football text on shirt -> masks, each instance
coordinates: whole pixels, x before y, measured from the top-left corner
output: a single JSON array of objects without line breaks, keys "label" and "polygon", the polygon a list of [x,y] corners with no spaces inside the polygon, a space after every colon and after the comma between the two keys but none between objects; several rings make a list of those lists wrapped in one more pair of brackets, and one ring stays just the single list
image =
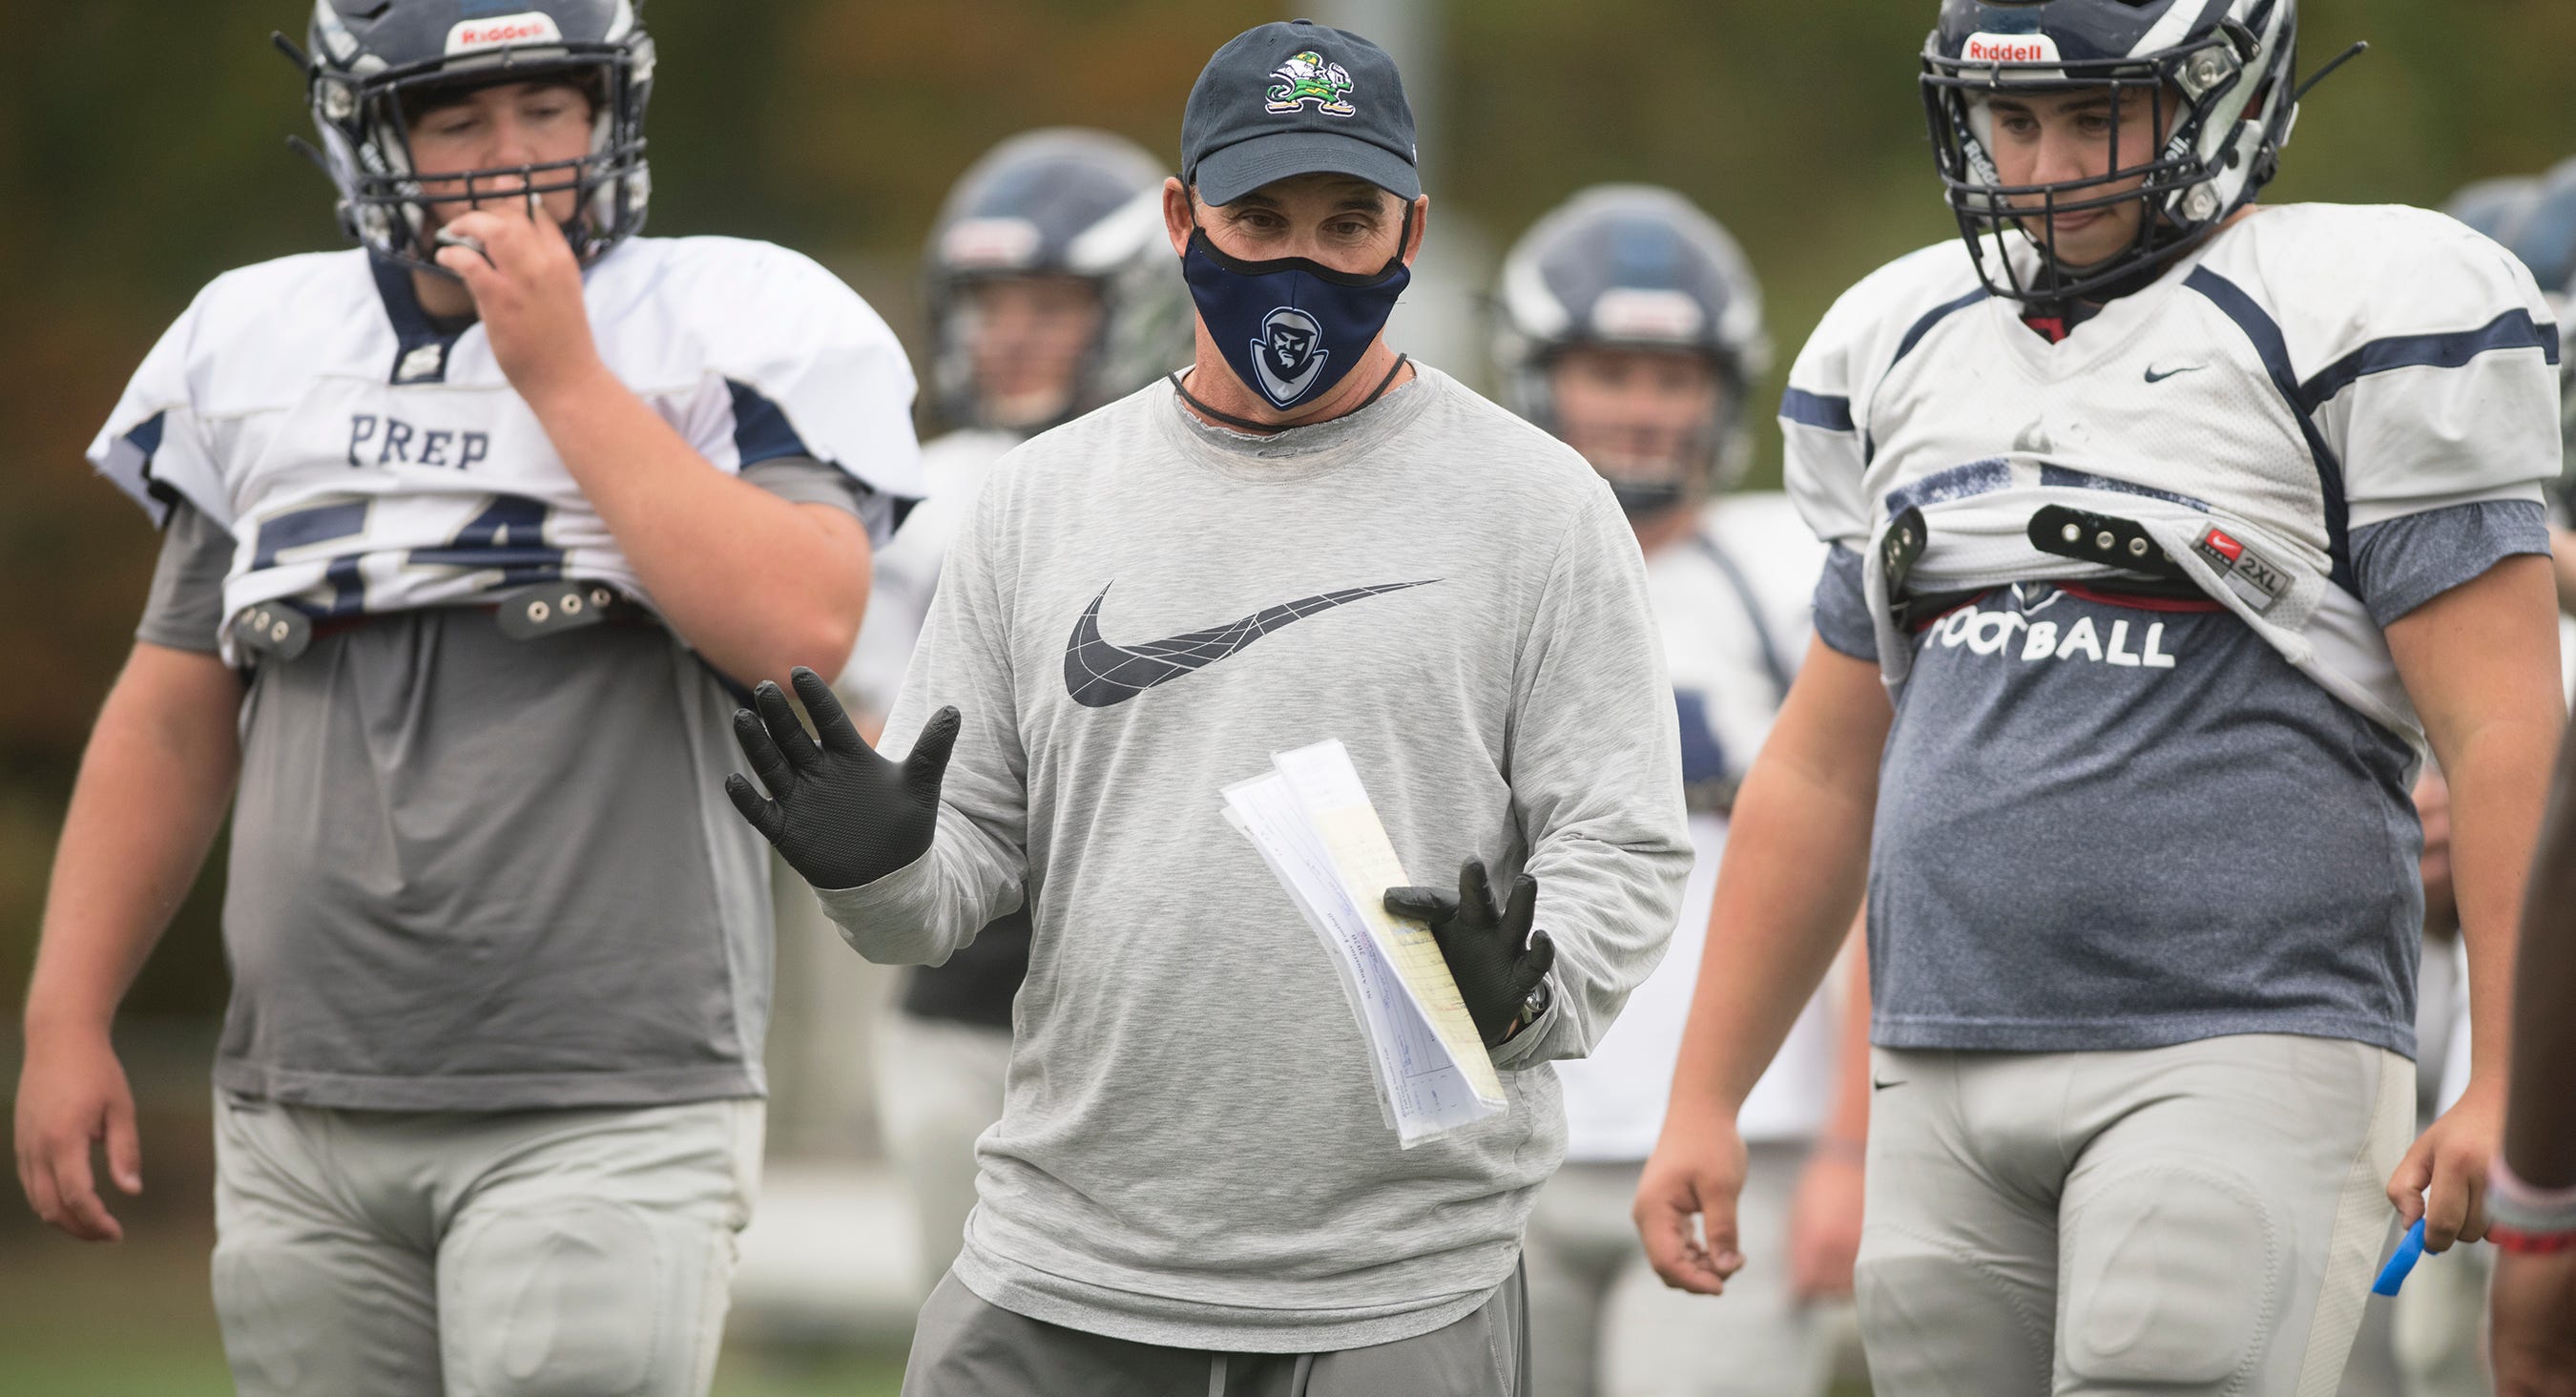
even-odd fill
[{"label": "football text on shirt", "polygon": [[2015,654],[2024,663],[2081,658],[2092,663],[2147,669],[2175,669],[2178,656],[2164,649],[2165,622],[2146,622],[2141,632],[2129,619],[2110,620],[2107,636],[2092,616],[2079,616],[2068,622],[2034,619],[2028,613],[2049,609],[2063,594],[2053,592],[2033,605],[2019,587],[2014,588],[2016,609],[1985,609],[1973,602],[1946,614],[1926,629],[1922,643],[1926,651],[1936,644],[1945,649],[1965,648],[1977,655]]}]

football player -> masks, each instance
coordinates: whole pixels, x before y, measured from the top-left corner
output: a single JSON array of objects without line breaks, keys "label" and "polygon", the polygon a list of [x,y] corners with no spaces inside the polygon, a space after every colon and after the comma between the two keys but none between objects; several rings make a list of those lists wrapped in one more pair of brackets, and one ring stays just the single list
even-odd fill
[{"label": "football player", "polygon": [[[2393,1204],[2436,1251],[2485,1232],[2484,1180],[2500,1126],[2512,930],[2562,713],[2541,487],[2559,473],[2557,329],[2531,274],[2493,242],[2429,211],[2313,205],[2257,208],[2297,114],[2294,0],[1945,0],[1920,79],[1960,239],[1898,259],[1841,298],[1794,366],[1783,407],[1790,491],[1834,552],[1818,594],[1818,641],[1740,798],[1670,1117],[1638,1198],[1649,1253],[1672,1284],[1718,1292],[1742,1260],[1731,1216],[1745,1152],[1732,1116],[1834,951],[1867,875],[1875,1055],[1859,1306],[1880,1391],[2314,1393],[2341,1372]],[[2466,1093],[2410,1147],[2415,960],[2422,914],[2410,781],[2427,745],[2451,781],[2452,867],[2479,1029]]]},{"label": "football player", "polygon": [[764,848],[715,799],[732,688],[846,655],[864,607],[871,540],[917,490],[908,367],[890,332],[850,290],[807,259],[756,241],[638,238],[649,201],[643,130],[655,50],[626,0],[533,0],[512,14],[466,0],[318,0],[299,65],[355,250],[284,257],[215,279],[145,358],[91,455],[167,532],[136,646],[98,721],[64,827],[28,1010],[15,1144],[21,1180],[38,1214],[78,1238],[119,1237],[93,1176],[93,1147],[126,1193],[142,1185],[132,1102],[108,1036],[115,1007],[232,807],[225,933],[233,993],[217,1060],[215,1309],[243,1393],[703,1392],[716,1356],[734,1237],[750,1207],[760,1152],[769,947]]},{"label": "football player", "polygon": [[1866,1101],[1865,1042],[1840,1055],[1836,1015],[1821,993],[1802,1015],[1740,1116],[1752,1161],[1738,1223],[1757,1263],[1724,1306],[1663,1288],[1647,1265],[1629,1218],[1638,1174],[1661,1125],[1734,793],[1786,693],[1809,636],[1808,599],[1824,556],[1784,495],[1736,490],[1751,448],[1745,395],[1768,367],[1760,289],[1734,238],[1677,192],[1649,186],[1605,185],[1583,191],[1533,225],[1506,258],[1500,277],[1496,357],[1506,404],[1576,447],[1610,484],[1640,544],[1674,693],[1695,858],[1673,945],[1588,1057],[1558,1064],[1568,1123],[1567,1165],[1541,1189],[1527,1232],[1534,1391],[1549,1397],[1601,1394],[1822,1394],[1830,1375],[1827,1311],[1810,1300],[1849,1291],[1849,1243],[1857,1238]]},{"label": "football player", "polygon": [[[2484,181],[2459,191],[2447,210],[2467,224],[2495,238],[2523,261],[2560,312],[2563,437],[2576,448],[2576,313],[2576,243],[2576,159],[2569,159],[2540,177],[2513,177]],[[2553,500],[2553,538],[2561,609],[2576,617],[2576,450],[2571,450],[2568,466],[2556,484]]]},{"label": "football player", "polygon": [[[925,620],[944,557],[994,462],[1026,438],[1143,387],[1190,358],[1186,293],[1162,235],[1159,193],[1165,166],[1135,144],[1107,133],[1069,128],[1027,132],[1002,142],[965,173],[941,210],[925,252],[931,382],[938,419],[951,429],[922,448],[927,499],[877,558],[866,621],[841,688],[857,700],[860,722],[872,731],[890,710]],[[884,1137],[915,1204],[922,1294],[949,1268],[975,1198],[974,1141],[1001,1113],[1015,995],[1026,972],[1031,924],[1025,906],[988,927],[943,965],[909,970],[897,1013],[887,1017],[875,1063]]]}]

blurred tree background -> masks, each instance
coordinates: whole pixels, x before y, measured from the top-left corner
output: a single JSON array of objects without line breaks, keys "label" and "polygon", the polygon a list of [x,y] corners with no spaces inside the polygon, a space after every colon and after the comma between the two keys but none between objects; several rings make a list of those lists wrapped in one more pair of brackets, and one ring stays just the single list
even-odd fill
[{"label": "blurred tree background", "polygon": [[[339,243],[325,181],[282,144],[307,126],[294,73],[266,41],[272,27],[300,33],[306,11],[292,0],[90,0],[71,6],[4,0],[0,65],[0,557],[0,906],[0,1000],[15,1014],[53,838],[88,723],[129,642],[155,544],[139,512],[89,472],[81,453],[145,349],[207,279],[241,263]],[[1912,79],[1929,0],[1432,0],[1440,72],[1433,178],[1441,243],[1489,258],[1536,215],[1581,185],[1610,178],[1671,183],[1738,232],[1766,283],[1783,362],[1837,291],[1882,260],[1946,234]],[[912,265],[937,202],[956,173],[998,138],[1032,125],[1074,122],[1117,130],[1172,158],[1186,87],[1217,43],[1278,11],[1239,0],[760,0],[652,0],[645,9],[663,55],[651,125],[658,234],[720,233],[769,238],[815,253],[875,301],[914,340]],[[2304,18],[2310,67],[2361,37],[2375,49],[2315,93],[2273,199],[2435,202],[2477,176],[2539,169],[2576,147],[2576,85],[2564,80],[2576,10],[2564,0],[2308,0]],[[137,1013],[211,1012],[222,1003],[212,887],[192,901],[136,993]],[[1481,363],[1448,365],[1479,382]]]},{"label": "blurred tree background", "polygon": [[[81,454],[138,359],[202,284],[230,266],[339,243],[326,182],[281,142],[309,129],[296,76],[266,40],[272,27],[301,36],[307,10],[296,0],[0,2],[0,567],[0,1015],[14,1025],[58,823],[90,720],[129,644],[156,544],[140,513],[88,470]],[[1930,167],[1913,75],[1932,0],[1418,0],[1421,46],[1403,57],[1426,95],[1436,255],[1490,263],[1529,220],[1583,184],[1619,178],[1676,185],[1735,229],[1765,280],[1783,364],[1836,293],[1875,265],[1951,232]],[[1281,11],[1239,0],[653,0],[644,9],[662,56],[651,126],[656,234],[722,233],[770,239],[810,252],[843,274],[917,343],[913,271],[921,239],[949,181],[994,141],[1028,126],[1077,122],[1122,132],[1171,159],[1188,84],[1217,43]],[[2365,37],[2375,50],[2315,93],[2272,200],[2439,202],[2472,178],[2539,170],[2576,148],[2576,5],[2564,0],[2307,0],[2306,67]],[[201,1019],[221,1010],[220,853],[128,1004],[133,1019]],[[1443,365],[1478,383],[1485,367],[1471,351]],[[1317,4],[1319,19],[1365,13],[1364,0]],[[1776,443],[1768,443],[1755,481],[1776,480]]]}]

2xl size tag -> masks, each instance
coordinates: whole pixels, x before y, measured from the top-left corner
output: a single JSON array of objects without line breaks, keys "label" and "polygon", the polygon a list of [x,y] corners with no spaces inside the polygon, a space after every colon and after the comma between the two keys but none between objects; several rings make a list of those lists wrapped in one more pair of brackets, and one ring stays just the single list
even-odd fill
[{"label": "2xl size tag", "polygon": [[2290,586],[2287,573],[2214,524],[2206,528],[2193,546],[2202,559],[2216,569],[2232,591],[2258,614],[2269,609]]}]

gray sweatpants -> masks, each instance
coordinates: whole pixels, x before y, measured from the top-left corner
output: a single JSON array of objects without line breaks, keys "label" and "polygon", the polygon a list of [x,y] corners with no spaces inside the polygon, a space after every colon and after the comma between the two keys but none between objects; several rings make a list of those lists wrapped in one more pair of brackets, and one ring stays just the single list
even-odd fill
[{"label": "gray sweatpants", "polygon": [[758,1099],[721,1100],[663,1107],[494,1113],[344,1112],[217,1095],[217,1242],[212,1265],[215,1304],[238,1390],[247,1397],[590,1397],[699,1397],[710,1383],[727,1303],[734,1239],[754,1204],[765,1110]]},{"label": "gray sweatpants", "polygon": [[1874,1050],[1865,1230],[1857,1268],[1858,1302],[1872,1377],[1879,1397],[2097,1397],[2150,1390],[2175,1397],[2331,1397],[2344,1367],[2392,1213],[2382,1191],[2413,1125],[2413,1065],[2397,1054],[2351,1041],[2246,1034],[2145,1051],[2041,1054]]},{"label": "gray sweatpants", "polygon": [[1501,1285],[1479,1309],[1431,1333],[1391,1343],[1321,1354],[1223,1353],[1161,1347],[1092,1334],[1021,1316],[983,1301],[951,1274],[934,1289],[917,1322],[902,1397],[1398,1397],[1527,1397],[1528,1345],[1525,1284],[1519,1275]]}]

